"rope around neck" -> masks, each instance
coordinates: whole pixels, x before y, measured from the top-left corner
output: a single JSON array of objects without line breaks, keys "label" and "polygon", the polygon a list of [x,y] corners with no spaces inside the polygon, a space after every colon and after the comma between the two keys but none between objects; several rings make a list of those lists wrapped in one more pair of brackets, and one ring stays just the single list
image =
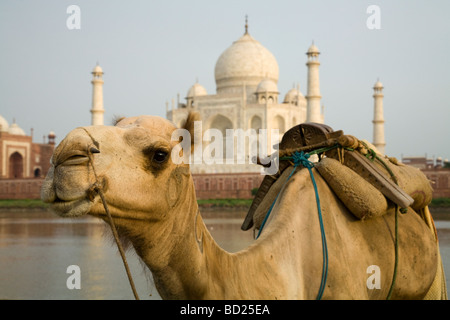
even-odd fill
[{"label": "rope around neck", "polygon": [[96,153],[100,152],[96,148],[92,147],[93,148],[88,148],[88,152],[87,152],[90,164],[91,164],[95,178],[95,182],[93,186],[93,190],[100,196],[104,208],[110,223],[110,226],[113,233],[114,238],[122,259],[133,294],[136,300],[139,300],[139,297],[137,293],[127,261],[124,250],[119,239],[118,233],[114,222],[111,215],[100,183],[96,172],[92,155],[94,149]]},{"label": "rope around neck", "polygon": [[[322,249],[323,261],[321,282],[317,296],[315,300],[319,300],[322,298],[325,288],[327,279],[328,271],[328,252],[326,238],[323,221],[318,190],[314,176],[312,170],[314,166],[312,162],[308,160],[311,154],[314,154],[318,152],[304,153],[303,151],[299,152],[295,151],[289,156],[281,157],[280,160],[289,160],[293,162],[294,166],[293,170],[288,177],[285,183],[286,184],[292,176],[299,165],[301,165],[308,169],[314,188],[316,201],[318,212],[322,243]],[[266,215],[262,223],[256,239],[258,239],[276,202],[278,197],[281,192],[279,192]],[[328,148],[329,151],[332,148]]]}]

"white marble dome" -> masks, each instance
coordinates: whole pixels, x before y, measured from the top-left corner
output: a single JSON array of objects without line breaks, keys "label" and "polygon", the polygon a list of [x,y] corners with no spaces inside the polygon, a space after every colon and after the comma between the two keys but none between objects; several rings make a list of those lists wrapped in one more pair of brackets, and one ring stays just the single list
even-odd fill
[{"label": "white marble dome", "polygon": [[242,88],[244,84],[251,87],[256,87],[262,80],[267,79],[271,80],[276,83],[278,82],[279,72],[278,64],[273,54],[247,33],[246,33],[228,48],[223,52],[217,61],[215,67],[215,78],[217,89],[217,93],[233,92],[233,88]]},{"label": "white marble dome", "polygon": [[0,131],[3,132],[8,132],[9,130],[9,125],[7,121],[0,115]]},{"label": "white marble dome", "polygon": [[201,96],[207,95],[207,92],[205,88],[201,85],[197,83],[195,83],[188,91],[186,97],[189,98]]},{"label": "white marble dome", "polygon": [[262,93],[266,92],[273,93],[278,93],[278,88],[276,83],[272,80],[268,79],[265,79],[259,83],[257,88],[256,91],[258,93]]},{"label": "white marble dome", "polygon": [[374,88],[381,89],[383,89],[383,85],[379,80],[374,84]]},{"label": "white marble dome", "polygon": [[15,135],[20,135],[24,136],[26,135],[23,129],[18,126],[15,122],[11,124],[9,128],[9,133]]},{"label": "white marble dome", "polygon": [[313,43],[309,48],[307,52],[307,54],[318,54],[320,53],[318,47]]},{"label": "white marble dome", "polygon": [[94,75],[94,73],[98,73],[103,74],[103,71],[101,67],[97,64],[94,68],[92,72]]},{"label": "white marble dome", "polygon": [[305,101],[306,104],[306,100],[303,94],[296,88],[291,88],[286,94],[284,98],[284,103],[295,103],[299,101]]}]

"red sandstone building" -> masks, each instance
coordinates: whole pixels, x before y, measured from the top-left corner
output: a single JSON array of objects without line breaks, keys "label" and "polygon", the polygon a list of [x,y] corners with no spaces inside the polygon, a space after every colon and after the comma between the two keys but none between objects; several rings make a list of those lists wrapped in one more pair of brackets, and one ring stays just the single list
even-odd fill
[{"label": "red sandstone building", "polygon": [[50,159],[54,150],[55,140],[54,132],[49,134],[47,143],[33,143],[31,135],[27,136],[23,130],[14,121],[11,125],[0,115],[0,199],[16,199],[39,198],[40,190],[42,182],[50,167]]},{"label": "red sandstone building", "polygon": [[209,173],[201,174],[192,174],[195,186],[197,199],[252,199],[253,197],[252,190],[259,187],[264,177],[264,176],[259,173],[252,172],[248,173],[230,173],[208,174]]},{"label": "red sandstone building", "polygon": [[422,171],[431,182],[433,189],[433,198],[450,198],[450,162],[447,160],[443,160],[440,158],[435,159],[424,156],[422,157],[408,157],[402,158],[402,163],[418,168]]},{"label": "red sandstone building", "polygon": [[[198,199],[242,198],[247,199],[253,198],[252,189],[258,188],[264,176],[257,173],[230,173],[228,174],[193,174],[196,191]],[[450,198],[450,162],[447,160],[443,161],[440,157],[436,159],[424,157],[406,157],[402,159],[403,163],[420,169],[430,181],[433,189],[433,198]]]}]

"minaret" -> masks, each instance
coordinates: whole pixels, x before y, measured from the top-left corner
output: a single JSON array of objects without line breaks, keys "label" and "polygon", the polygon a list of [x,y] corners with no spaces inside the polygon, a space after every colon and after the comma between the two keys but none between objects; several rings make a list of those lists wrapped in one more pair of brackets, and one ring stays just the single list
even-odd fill
[{"label": "minaret", "polygon": [[320,91],[319,70],[320,62],[318,61],[318,57],[320,53],[317,47],[313,43],[308,50],[307,54],[308,60],[306,64],[308,68],[307,91],[306,99],[307,101],[307,117],[306,121],[309,122],[323,123],[323,117],[321,113],[321,104],[320,102],[321,98]]},{"label": "minaret", "polygon": [[378,150],[381,154],[385,155],[385,144],[384,126],[383,103],[383,98],[384,96],[382,92],[383,86],[381,82],[377,81],[373,87],[374,91],[373,98],[374,96],[374,109],[373,130],[373,144]]},{"label": "minaret", "polygon": [[103,74],[102,68],[97,64],[92,72],[93,78],[91,82],[93,84],[92,105],[92,109],[90,110],[92,114],[92,118],[91,125],[104,125],[103,113],[104,115],[103,96],[103,84],[104,82],[102,78]]}]

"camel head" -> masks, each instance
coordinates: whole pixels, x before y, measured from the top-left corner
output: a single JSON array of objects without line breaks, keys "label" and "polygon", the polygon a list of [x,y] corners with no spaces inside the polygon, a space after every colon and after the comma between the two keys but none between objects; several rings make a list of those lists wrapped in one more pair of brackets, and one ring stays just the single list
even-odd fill
[{"label": "camel head", "polygon": [[[82,127],[72,130],[56,148],[51,160],[52,165],[42,187],[41,196],[44,201],[51,204],[52,210],[61,216],[72,217],[90,214],[105,219],[105,211],[98,193],[98,187],[102,190],[112,216],[130,221],[146,220],[155,221],[161,220],[167,212],[181,201],[180,196],[189,179],[189,165],[184,163],[176,164],[171,160],[171,151],[179,142],[171,139],[176,126],[168,120],[154,116],[139,116],[119,120],[115,126],[96,126]],[[192,130],[196,114],[189,114],[184,128]]]}]

